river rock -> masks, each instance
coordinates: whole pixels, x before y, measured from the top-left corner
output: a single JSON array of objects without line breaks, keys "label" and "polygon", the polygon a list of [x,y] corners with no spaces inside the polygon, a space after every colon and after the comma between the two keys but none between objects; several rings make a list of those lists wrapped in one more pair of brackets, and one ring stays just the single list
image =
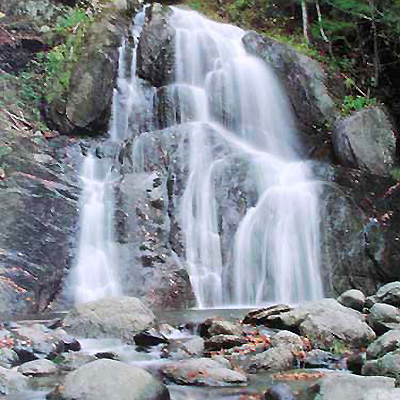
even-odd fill
[{"label": "river rock", "polygon": [[315,400],[340,400],[344,399],[349,400],[363,400],[363,396],[370,391],[377,389],[375,388],[388,389],[393,389],[395,383],[393,379],[384,377],[366,377],[358,376],[347,373],[335,373],[327,373],[318,383],[316,388],[312,389],[318,393],[315,398]]},{"label": "river rock", "polygon": [[46,376],[51,375],[57,373],[58,369],[56,364],[51,361],[44,359],[40,360],[36,360],[22,364],[17,371],[26,376]]},{"label": "river rock", "polygon": [[261,325],[266,324],[268,327],[268,322],[273,316],[278,315],[282,313],[287,312],[292,310],[292,308],[286,305],[280,304],[261,309],[249,312],[243,320],[243,324]]},{"label": "river rock", "polygon": [[397,384],[400,384],[400,350],[396,350],[396,351],[388,353],[382,357],[376,360],[370,360],[363,366],[362,371],[362,375],[375,376],[388,376],[396,379]]},{"label": "river rock", "polygon": [[17,362],[18,360],[18,356],[16,352],[11,349],[7,347],[4,347],[0,349],[0,366],[4,368],[10,368],[14,366]]},{"label": "river rock", "polygon": [[296,399],[289,385],[284,383],[279,383],[274,385],[264,394],[263,400],[267,400],[297,400]]},{"label": "river rock", "polygon": [[387,304],[380,303],[376,303],[370,310],[369,319],[369,323],[378,334],[382,334],[386,332],[390,329],[400,329],[400,311],[397,307]]},{"label": "river rock", "polygon": [[392,282],[385,285],[380,288],[377,292],[375,298],[376,298],[378,302],[389,304],[395,306],[400,307],[400,282],[396,281],[397,282]]},{"label": "river rock", "polygon": [[360,290],[352,289],[345,292],[337,299],[339,303],[346,307],[352,308],[358,311],[362,311],[366,300],[365,295]]},{"label": "river rock", "polygon": [[94,338],[118,338],[130,343],[134,343],[134,336],[138,333],[151,327],[155,322],[155,317],[151,310],[144,305],[141,301],[133,297],[110,297],[79,305],[74,310],[70,311],[64,320],[64,326],[67,331],[80,336]]},{"label": "river rock", "polygon": [[205,341],[205,351],[218,351],[224,349],[229,349],[235,347],[240,346],[248,342],[244,337],[240,336],[230,335],[215,335]]},{"label": "river rock", "polygon": [[204,337],[208,337],[218,335],[232,335],[239,336],[243,335],[243,328],[237,323],[232,322],[223,320],[218,318],[208,318],[204,323],[200,325],[200,335]]},{"label": "river rock", "polygon": [[305,349],[305,345],[301,337],[294,333],[289,331],[280,331],[271,337],[271,344],[275,347],[281,347],[292,350],[293,352],[297,352],[301,351]]},{"label": "river rock", "polygon": [[0,366],[0,394],[4,395],[8,395],[13,393],[26,391],[28,387],[28,378],[16,371],[7,369]]},{"label": "river rock", "polygon": [[148,373],[144,370],[133,366],[116,361],[102,359],[104,360],[98,360],[81,367],[75,371],[68,374],[62,387],[46,397],[52,400],[123,400],[127,399],[138,400],[169,400],[170,398],[168,389]]},{"label": "river rock", "polygon": [[156,346],[160,344],[165,344],[169,342],[167,338],[163,335],[158,332],[154,329],[150,329],[139,333],[134,336],[134,341],[137,346],[141,346],[146,347]]},{"label": "river rock", "polygon": [[265,370],[271,372],[278,372],[288,370],[292,368],[294,361],[294,357],[291,350],[280,347],[276,347],[267,350],[254,356],[250,356],[244,361],[243,365],[245,370],[251,373],[254,373],[260,370]]},{"label": "river rock", "polygon": [[375,389],[370,390],[365,394],[363,395],[362,400],[396,400],[400,399],[400,389],[387,389],[377,388]]},{"label": "river rock", "polygon": [[143,28],[139,41],[137,52],[137,72],[140,77],[149,81],[153,86],[158,87],[165,86],[173,81],[175,68],[174,64],[175,62],[175,31],[172,27],[169,22],[170,9],[156,4],[151,11],[151,16],[147,21]]},{"label": "river rock", "polygon": [[206,358],[199,358],[185,361],[175,362],[170,364],[163,368],[163,373],[167,380],[182,385],[211,386],[217,387],[220,386],[239,386],[247,384],[247,377],[243,374],[227,368],[219,362]]},{"label": "river rock", "polygon": [[58,359],[60,368],[61,370],[70,372],[75,370],[85,365],[97,360],[97,356],[81,353],[65,353]]},{"label": "river rock", "polygon": [[400,349],[400,330],[390,330],[384,334],[375,341],[368,346],[367,351],[367,359],[375,359],[379,358],[383,356],[387,353]]},{"label": "river rock", "polygon": [[396,143],[396,139],[393,131],[393,127],[385,113],[380,107],[374,107],[361,110],[348,117],[338,122],[332,136],[332,140],[336,156],[342,165],[350,167],[364,169],[373,174],[380,176],[389,176],[394,164]]},{"label": "river rock", "polygon": [[330,352],[324,351],[319,349],[315,349],[306,353],[304,358],[302,361],[305,368],[328,368],[337,367],[340,363],[340,357],[334,355]]}]

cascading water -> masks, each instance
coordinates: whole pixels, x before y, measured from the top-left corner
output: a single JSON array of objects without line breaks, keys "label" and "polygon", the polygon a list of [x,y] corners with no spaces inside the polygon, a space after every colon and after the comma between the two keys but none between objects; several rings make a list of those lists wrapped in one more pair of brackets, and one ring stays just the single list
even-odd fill
[{"label": "cascading water", "polygon": [[[85,157],[80,178],[83,184],[81,201],[79,245],[75,268],[72,275],[72,280],[75,302],[82,303],[109,296],[118,296],[122,292],[119,280],[118,265],[118,259],[113,229],[115,208],[112,183],[114,179],[112,170],[113,162],[108,159],[100,160],[94,154],[90,154]],[[136,78],[136,51],[137,43],[144,21],[145,9],[137,15],[131,28],[131,35],[133,42],[133,48],[129,47],[126,39],[123,40],[119,52],[119,66],[117,87],[114,91],[111,122],[109,132],[110,138],[105,147],[114,143],[120,143],[127,138],[129,119],[133,107],[140,112],[140,108],[142,96]],[[130,56],[131,67],[127,74],[127,66],[125,61]]]},{"label": "cascading water", "polygon": [[[176,106],[181,111],[180,122],[193,121],[188,133],[189,145],[188,178],[181,202],[181,221],[185,242],[186,260],[199,307],[214,307],[228,304],[251,305],[269,301],[295,302],[320,298],[323,294],[319,270],[319,214],[318,185],[313,180],[310,166],[297,156],[297,140],[286,98],[273,74],[262,61],[247,54],[242,43],[243,31],[237,27],[211,22],[197,13],[175,8],[171,22],[176,31],[176,82],[170,90],[178,93]],[[221,246],[219,208],[215,193],[217,176],[227,163],[237,162],[238,159],[247,164],[256,188],[257,202],[248,208],[238,227],[228,256],[224,256]],[[223,154],[216,154],[210,138],[210,128],[230,149]]]}]

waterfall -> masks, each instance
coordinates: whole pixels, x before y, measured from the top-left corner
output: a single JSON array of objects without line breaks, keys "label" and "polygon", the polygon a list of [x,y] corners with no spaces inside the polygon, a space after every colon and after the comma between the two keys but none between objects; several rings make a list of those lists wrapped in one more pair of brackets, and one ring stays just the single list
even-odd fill
[{"label": "waterfall", "polygon": [[[96,157],[91,149],[90,155],[85,156],[80,176],[82,187],[79,242],[76,263],[72,276],[72,283],[75,303],[83,303],[104,297],[121,295],[122,291],[119,280],[118,263],[119,262],[114,237],[114,223],[115,201],[113,193],[113,161],[108,158],[101,160]],[[136,78],[136,49],[141,30],[144,22],[146,8],[136,16],[130,29],[130,36],[133,41],[133,47],[129,47],[127,39],[123,38],[119,51],[119,57],[117,87],[114,91],[112,106],[112,113],[109,132],[109,139],[103,147],[111,146],[115,143],[121,144],[128,136],[129,119],[132,115],[131,111],[133,107],[139,112],[143,111],[142,97]],[[129,63],[125,63],[128,58]]]},{"label": "waterfall", "polygon": [[[319,266],[319,213],[318,184],[314,181],[309,163],[299,158],[295,129],[287,100],[273,72],[260,60],[247,54],[242,43],[244,31],[236,27],[211,21],[194,12],[174,8],[171,22],[176,31],[176,81],[171,87],[172,91],[185,87],[185,96],[178,96],[177,106],[181,111],[181,122],[191,121],[189,132],[188,178],[181,202],[180,213],[185,249],[185,257],[199,307],[213,307],[230,304],[242,306],[259,304],[267,301],[298,302],[323,297]],[[224,163],[245,162],[251,172],[250,177],[256,187],[257,201],[247,209],[238,225],[227,256],[222,252],[219,221],[223,218],[216,196],[218,175],[223,173]],[[230,149],[221,154],[216,153],[210,138],[210,128]]]}]

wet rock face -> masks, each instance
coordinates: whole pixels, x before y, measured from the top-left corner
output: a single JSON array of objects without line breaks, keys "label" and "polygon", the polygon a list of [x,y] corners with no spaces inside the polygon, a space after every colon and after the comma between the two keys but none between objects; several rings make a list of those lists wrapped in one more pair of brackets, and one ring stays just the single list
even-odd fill
[{"label": "wet rock face", "polygon": [[173,81],[175,68],[175,31],[171,26],[168,21],[169,16],[171,12],[169,8],[156,5],[154,5],[147,15],[147,20],[140,37],[138,46],[137,63],[137,72],[140,77],[149,81],[153,86],[158,87],[167,85]]},{"label": "wet rock face", "polygon": [[53,139],[47,142],[42,135],[28,137],[14,132],[2,132],[0,143],[2,149],[6,149],[0,157],[0,162],[4,167],[4,178],[0,182],[0,213],[2,220],[0,227],[0,285],[3,289],[0,293],[0,314],[8,314],[28,308],[34,311],[43,311],[59,293],[68,268],[72,261],[75,244],[79,190],[77,181],[78,165],[81,155],[79,144],[70,142],[66,139]]},{"label": "wet rock face", "polygon": [[325,133],[328,126],[332,126],[338,114],[332,98],[327,89],[327,78],[321,66],[314,60],[295,51],[287,45],[281,44],[270,38],[261,36],[254,32],[249,32],[243,38],[243,42],[247,51],[262,58],[271,66],[280,78],[288,95],[299,126],[299,131],[304,134],[303,138],[308,150],[309,155],[319,159],[328,159],[332,158],[329,136]]},{"label": "wet rock face", "polygon": [[384,111],[378,107],[374,107],[360,111],[345,119],[340,120],[333,133],[332,140],[336,156],[342,165],[350,167],[364,169],[373,174],[380,176],[388,176],[393,168],[395,156],[396,139],[394,133],[393,128]]}]

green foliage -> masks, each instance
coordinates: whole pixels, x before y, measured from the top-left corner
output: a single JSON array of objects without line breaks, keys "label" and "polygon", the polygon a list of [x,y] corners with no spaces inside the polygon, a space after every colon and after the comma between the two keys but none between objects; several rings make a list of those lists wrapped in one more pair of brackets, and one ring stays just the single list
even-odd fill
[{"label": "green foliage", "polygon": [[394,180],[399,181],[400,181],[400,167],[396,167],[391,171],[391,175]]},{"label": "green foliage", "polygon": [[377,105],[377,101],[376,98],[371,98],[360,96],[355,96],[349,95],[344,97],[343,105],[341,110],[343,115],[347,116],[348,115],[349,115],[353,112],[362,110],[364,108]]},{"label": "green foliage", "polygon": [[65,15],[58,17],[57,21],[56,32],[63,32],[66,30],[70,30],[74,28],[78,25],[82,23],[86,23],[92,17],[89,17],[85,9],[76,8],[71,10]]}]

